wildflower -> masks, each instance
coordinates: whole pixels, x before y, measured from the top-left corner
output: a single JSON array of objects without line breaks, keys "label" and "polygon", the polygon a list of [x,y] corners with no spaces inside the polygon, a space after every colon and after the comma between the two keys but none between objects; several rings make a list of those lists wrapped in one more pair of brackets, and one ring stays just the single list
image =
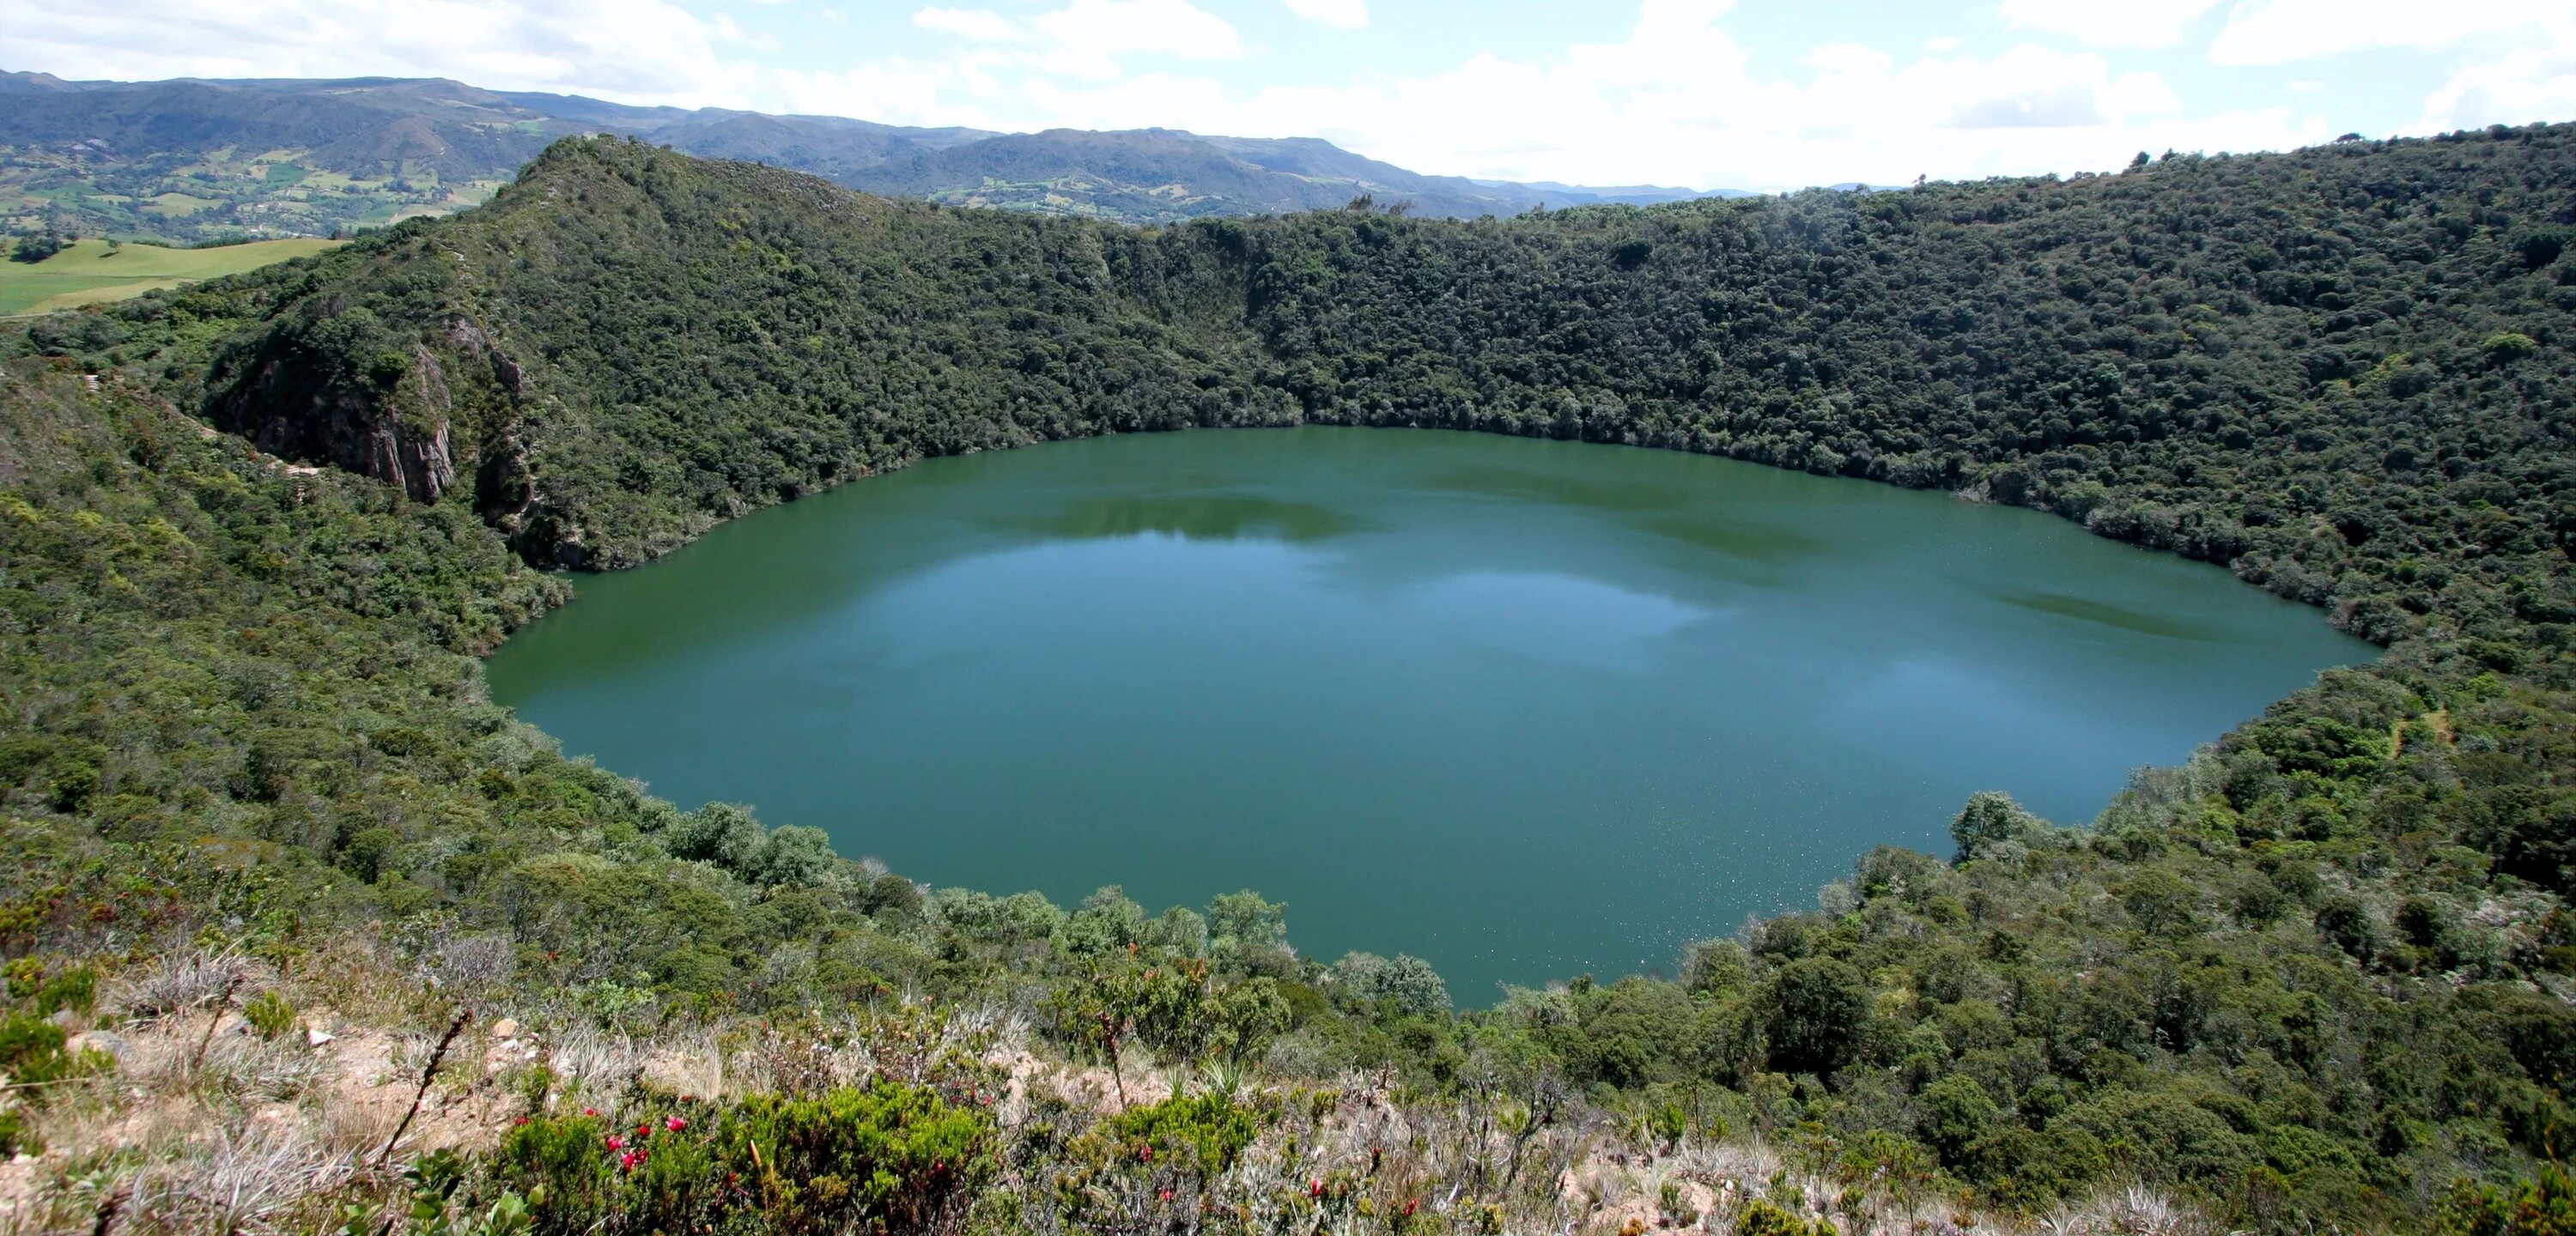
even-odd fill
[{"label": "wildflower", "polygon": [[1166,1202],[1170,1201],[1173,1195],[1172,1190],[1168,1188],[1164,1188],[1159,1191],[1159,1199]]},{"label": "wildflower", "polygon": [[622,1149],[625,1145],[624,1139],[618,1135],[612,1134],[604,1138],[606,1148],[613,1151]]},{"label": "wildflower", "polygon": [[1320,1178],[1310,1180],[1309,1193],[1311,1198],[1320,1198],[1323,1192],[1324,1184]]},{"label": "wildflower", "polygon": [[667,1131],[676,1133],[686,1127],[686,1122],[682,1117],[672,1116],[665,1119],[664,1126]]},{"label": "wildflower", "polygon": [[525,1116],[520,1116],[515,1119],[515,1125],[520,1126],[524,1126],[530,1124],[530,1118]]},{"label": "wildflower", "polygon": [[1418,1199],[1408,1199],[1403,1206],[1401,1212],[1405,1216],[1409,1217],[1416,1213],[1418,1205]]},{"label": "wildflower", "polygon": [[1139,1148],[1139,1155],[1140,1161],[1150,1162],[1153,1156],[1153,1152],[1150,1144]]},{"label": "wildflower", "polygon": [[600,1113],[594,1108],[586,1107],[582,1109],[582,1116],[596,1118]]},{"label": "wildflower", "polygon": [[641,1162],[642,1157],[639,1153],[630,1151],[620,1156],[621,1170],[630,1172]]}]

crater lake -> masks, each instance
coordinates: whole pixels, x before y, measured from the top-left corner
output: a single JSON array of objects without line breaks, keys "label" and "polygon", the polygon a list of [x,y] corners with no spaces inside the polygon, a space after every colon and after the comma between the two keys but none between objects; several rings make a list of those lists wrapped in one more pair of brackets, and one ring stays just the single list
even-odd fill
[{"label": "crater lake", "polygon": [[1502,984],[1672,969],[1684,941],[1729,933],[1746,915],[1808,906],[1867,849],[1884,843],[1949,855],[1948,823],[1971,792],[1999,788],[2058,823],[2088,822],[2142,765],[2175,763],[2329,667],[2369,660],[2377,650],[2216,567],[2115,543],[2042,513],[1672,452],[1439,431],[1306,428],[1118,436],[929,461],[719,526],[695,545],[641,569],[579,579],[580,599],[511,638],[487,663],[492,694],[565,745],[681,804],[749,802],[769,825],[806,824],[914,879],[1003,893],[1036,888],[1066,906],[1111,883],[1153,909],[1249,887],[1287,903],[1292,942],[1327,959],[1354,948],[1431,960],[1462,1004],[1490,1004]]}]

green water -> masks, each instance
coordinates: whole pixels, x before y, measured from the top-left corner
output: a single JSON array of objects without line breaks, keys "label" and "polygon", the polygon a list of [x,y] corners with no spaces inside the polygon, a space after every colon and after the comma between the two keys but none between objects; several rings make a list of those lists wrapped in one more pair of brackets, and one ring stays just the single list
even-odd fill
[{"label": "green water", "polygon": [[1948,852],[1946,822],[1971,791],[2002,787],[2053,819],[2089,820],[2140,764],[2172,763],[2329,666],[2367,660],[2374,650],[2215,568],[2111,543],[2036,513],[1684,454],[1458,433],[1312,428],[1132,436],[933,461],[729,524],[660,564],[581,582],[582,598],[509,641],[488,665],[494,695],[581,752],[687,806],[712,798],[754,802],[768,822],[824,826],[844,854],[876,856],[915,879],[1071,900],[1111,882],[1154,909],[1248,886],[1288,903],[1292,937],[1310,953],[1410,952],[1435,962],[1462,1003],[1489,1003],[1499,983],[1670,968],[1681,941],[1731,931],[1747,913],[1801,907],[1872,844]]}]

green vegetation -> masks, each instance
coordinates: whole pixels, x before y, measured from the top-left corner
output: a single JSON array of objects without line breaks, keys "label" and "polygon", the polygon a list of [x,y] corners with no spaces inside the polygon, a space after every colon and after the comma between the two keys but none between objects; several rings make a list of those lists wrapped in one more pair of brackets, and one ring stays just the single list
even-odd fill
[{"label": "green vegetation", "polygon": [[[940,1171],[986,1171],[963,1147],[984,1136],[975,1063],[905,1063],[939,1036],[903,991],[1037,1026],[1049,1051],[1104,1073],[1120,1116],[1045,1107],[993,1138],[997,1177],[960,1220],[996,1228],[1174,1224],[1517,1230],[1556,1223],[1581,1127],[1651,1146],[1760,1133],[1778,1165],[1830,1187],[1728,1206],[1739,1230],[1793,1231],[1894,1198],[1958,1197],[2029,1214],[2136,1180],[2247,1229],[2553,1230],[2576,1053],[2576,851],[2572,429],[2575,128],[2545,127],[2245,159],[2155,159],[2123,175],[1439,223],[1365,210],[1150,231],[878,201],[786,174],[611,141],[558,144],[481,212],[402,226],[314,259],[36,323],[0,394],[0,657],[8,690],[5,944],[12,956],[137,966],[141,940],[222,939],[309,971],[352,934],[455,990],[542,1004],[562,1026],[771,1028],[766,1089],[697,1114],[648,1194],[614,1176],[561,1106],[445,1174],[460,1213],[570,1229],[742,1212],[831,1226],[950,1205]],[[922,456],[1112,431],[1300,421],[1444,425],[1702,450],[2051,509],[2106,535],[2215,561],[2390,647],[2378,665],[2330,674],[2178,768],[2148,771],[2092,826],[2062,829],[1982,794],[1959,814],[1956,860],[1877,849],[1805,912],[1692,948],[1677,979],[1576,980],[1455,1015],[1426,967],[1356,955],[1331,968],[1287,951],[1279,908],[1249,897],[1154,916],[1111,889],[1076,907],[918,887],[721,804],[684,812],[577,761],[481,700],[471,657],[563,594],[530,566],[639,562],[741,512]],[[1411,1104],[1420,1142],[1314,1158],[1353,1070]],[[847,1191],[746,1198],[727,1129],[796,1128],[797,1162]],[[1155,1107],[1146,1061],[1258,1087],[1247,1143],[1233,1103]],[[184,407],[279,450],[398,480],[295,470],[190,425]],[[864,1085],[795,1060],[870,1060]]]},{"label": "green vegetation", "polygon": [[[60,243],[41,256],[0,264],[0,317],[41,314],[250,271],[270,264],[327,251],[340,242],[306,239],[264,241],[193,249],[179,249],[93,238]],[[18,253],[27,254],[29,245],[22,239]]]}]

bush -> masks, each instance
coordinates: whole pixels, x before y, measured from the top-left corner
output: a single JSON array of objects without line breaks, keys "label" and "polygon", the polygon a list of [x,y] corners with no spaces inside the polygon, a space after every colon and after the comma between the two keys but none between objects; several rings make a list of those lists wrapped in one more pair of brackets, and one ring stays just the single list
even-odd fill
[{"label": "bush", "polygon": [[919,1231],[951,1217],[992,1169],[993,1124],[981,1110],[951,1107],[929,1088],[880,1081],[865,1088],[838,1088],[810,1097],[756,1095],[713,1112],[699,1105],[666,1106],[629,1129],[612,1130],[596,1115],[533,1118],[505,1135],[490,1172],[498,1188],[527,1198],[536,1231],[544,1233],[694,1231],[747,1225],[772,1232]]},{"label": "bush", "polygon": [[2576,1184],[2558,1164],[2545,1165],[2533,1178],[2504,1188],[2463,1181],[2453,1186],[2440,1207],[2436,1230],[2446,1236],[2576,1236]]},{"label": "bush", "polygon": [[1837,959],[1808,957],[1787,963],[1773,976],[1764,993],[1765,1029],[1773,1069],[1783,1072],[1828,1075],[1843,1064],[1858,1041],[1868,1010],[1870,988],[1860,970]]},{"label": "bush", "polygon": [[1182,1163],[1194,1168],[1203,1178],[1212,1178],[1229,1169],[1257,1135],[1260,1125],[1253,1111],[1215,1093],[1177,1096],[1154,1105],[1132,1109],[1101,1124],[1100,1131],[1116,1151],[1130,1158],[1139,1149],[1151,1148],[1151,1161]]},{"label": "bush", "polygon": [[1735,1236],[1837,1236],[1836,1226],[1822,1218],[1808,1220],[1770,1201],[1757,1199],[1746,1203],[1734,1219]]},{"label": "bush", "polygon": [[1983,791],[1973,794],[1951,825],[1951,834],[1957,847],[1957,859],[1961,862],[2006,855],[2017,845],[2025,845],[2045,832],[2047,824],[2023,808],[2006,793]]},{"label": "bush", "polygon": [[1918,1126],[1920,1135],[1948,1164],[1962,1162],[1969,1147],[1989,1136],[1998,1124],[2001,1112],[1982,1086],[1967,1076],[1955,1074],[1935,1080],[1917,1097],[1922,1111]]},{"label": "bush", "polygon": [[1451,1007],[1445,984],[1435,970],[1423,959],[1401,954],[1391,960],[1364,952],[1352,952],[1335,965],[1333,975],[1356,1000],[1400,1016],[1438,1016],[1447,1014]]},{"label": "bush", "polygon": [[246,1022],[261,1039],[275,1041],[292,1030],[296,1023],[297,1013],[293,1006],[278,992],[273,990],[264,992],[245,1004],[243,1010]]}]

